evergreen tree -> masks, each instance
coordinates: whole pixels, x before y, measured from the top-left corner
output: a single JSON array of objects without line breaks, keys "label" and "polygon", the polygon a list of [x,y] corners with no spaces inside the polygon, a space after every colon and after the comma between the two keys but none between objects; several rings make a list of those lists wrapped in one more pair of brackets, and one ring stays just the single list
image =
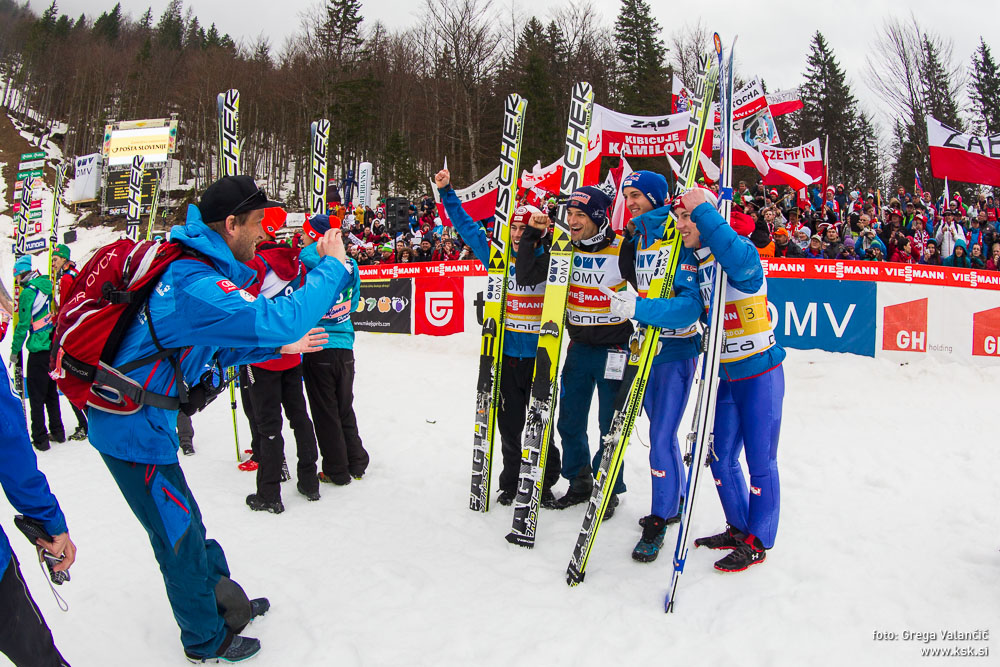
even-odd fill
[{"label": "evergreen tree", "polygon": [[975,122],[979,131],[983,132],[987,135],[992,135],[1000,133],[1000,72],[988,46],[981,37],[979,47],[973,56],[970,71],[969,95],[972,101],[972,109],[976,116]]},{"label": "evergreen tree", "polygon": [[148,34],[152,30],[153,18],[152,10],[149,6],[146,11],[139,20],[138,27],[144,33]]},{"label": "evergreen tree", "polygon": [[182,49],[184,33],[183,4],[182,0],[170,0],[159,21],[156,28],[156,45],[162,48],[176,51]]},{"label": "evergreen tree", "polygon": [[192,16],[186,27],[183,45],[185,49],[196,49],[201,50],[204,46],[204,33],[196,16]]},{"label": "evergreen tree", "polygon": [[639,113],[647,115],[658,115],[669,112],[671,86],[665,61],[667,49],[663,40],[659,35],[663,31],[657,21],[653,18],[649,4],[643,0],[622,0],[622,4],[615,26],[615,42],[617,50],[617,60],[621,73],[618,95],[620,109],[627,113]]},{"label": "evergreen tree", "polygon": [[804,75],[805,81],[800,88],[804,108],[800,111],[796,129],[801,141],[806,142],[819,137],[822,143],[829,137],[829,169],[831,182],[856,183],[862,178],[862,171],[858,157],[863,148],[857,103],[846,80],[846,76],[821,32],[817,31],[813,37]]},{"label": "evergreen tree", "polygon": [[213,22],[205,35],[204,45],[206,49],[220,47],[221,45],[221,37],[215,24]]},{"label": "evergreen tree", "polygon": [[[956,129],[961,129],[962,125],[949,77],[946,72],[939,56],[938,47],[925,32],[921,43],[922,61],[922,67],[919,74],[921,83],[923,104],[926,114]],[[923,134],[927,134],[925,125]]]},{"label": "evergreen tree", "polygon": [[122,20],[120,3],[117,3],[111,11],[102,13],[95,21],[92,29],[94,36],[107,42],[113,44],[118,40],[120,33]]},{"label": "evergreen tree", "polygon": [[514,55],[515,89],[529,101],[522,147],[522,167],[530,169],[537,159],[547,163],[559,155],[561,145],[559,129],[561,106],[556,106],[553,92],[560,89],[555,83],[552,70],[553,60],[552,44],[548,40],[549,35],[543,25],[532,16],[522,31],[517,50]]},{"label": "evergreen tree", "polygon": [[336,62],[341,65],[350,64],[344,62],[346,56],[361,47],[360,28],[363,19],[361,13],[361,0],[327,0],[326,19],[322,27],[322,35],[328,56],[335,58]]}]

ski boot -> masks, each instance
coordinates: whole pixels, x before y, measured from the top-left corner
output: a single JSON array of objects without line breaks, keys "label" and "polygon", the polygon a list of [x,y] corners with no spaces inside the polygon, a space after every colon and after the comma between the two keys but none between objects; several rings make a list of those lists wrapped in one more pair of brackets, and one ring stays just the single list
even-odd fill
[{"label": "ski boot", "polygon": [[321,483],[338,485],[339,486],[344,486],[350,483],[352,478],[348,474],[333,476],[329,476],[322,472],[320,472],[317,477]]},{"label": "ski boot", "polygon": [[619,504],[619,499],[618,494],[613,493],[610,498],[604,512],[603,520],[607,520],[613,517],[616,509]]},{"label": "ski boot", "polygon": [[319,493],[318,489],[313,491],[307,491],[303,486],[301,481],[299,481],[296,486],[297,490],[300,494],[304,496],[310,501],[318,501],[321,497]]},{"label": "ski boot", "polygon": [[515,493],[511,491],[501,491],[497,499],[498,503],[503,506],[511,506],[515,498]]},{"label": "ski boot", "polygon": [[668,521],[656,515],[649,515],[639,520],[643,530],[642,536],[632,552],[632,559],[644,563],[655,561],[663,543],[667,527]]},{"label": "ski boot", "polygon": [[264,500],[255,493],[247,496],[246,503],[251,510],[258,511],[267,511],[275,514],[279,514],[283,512],[284,508],[281,500],[269,501]]},{"label": "ski boot", "polygon": [[592,468],[588,465],[582,469],[570,483],[569,489],[563,496],[555,500],[552,504],[552,508],[561,510],[575,505],[584,503],[589,501],[593,488]]}]

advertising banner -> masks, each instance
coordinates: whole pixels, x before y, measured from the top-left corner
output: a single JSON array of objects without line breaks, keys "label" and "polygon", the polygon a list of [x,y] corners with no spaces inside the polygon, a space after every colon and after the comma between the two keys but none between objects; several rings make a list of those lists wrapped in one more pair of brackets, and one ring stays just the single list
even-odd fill
[{"label": "advertising banner", "polygon": [[464,279],[457,277],[427,277],[414,280],[415,287],[414,333],[438,336],[449,335],[462,332],[465,326],[464,303]]},{"label": "advertising banner", "polygon": [[768,279],[768,301],[776,339],[782,346],[801,349],[820,349],[836,352],[849,352],[865,356],[875,356],[875,344],[876,284],[830,280],[784,279]]},{"label": "advertising banner", "polygon": [[81,156],[74,159],[74,178],[69,188],[67,200],[72,203],[97,200],[100,187],[102,160],[100,153],[95,153],[89,155]]},{"label": "advertising banner", "polygon": [[122,122],[106,125],[102,153],[108,166],[123,166],[130,165],[134,156],[141,155],[147,164],[165,163],[169,155],[175,152],[178,121],[167,119],[151,119],[147,120]]},{"label": "advertising banner", "polygon": [[357,308],[352,315],[352,322],[356,331],[383,333],[411,334],[411,308],[413,281],[408,279],[390,279],[388,280],[363,280],[361,286],[361,297]]},{"label": "advertising banner", "polygon": [[[105,215],[127,215],[129,203],[129,194],[131,171],[131,164],[129,169],[123,170],[108,170],[102,203]],[[141,216],[149,213],[152,202],[155,183],[160,174],[160,170],[147,170],[142,174],[141,195]]]}]

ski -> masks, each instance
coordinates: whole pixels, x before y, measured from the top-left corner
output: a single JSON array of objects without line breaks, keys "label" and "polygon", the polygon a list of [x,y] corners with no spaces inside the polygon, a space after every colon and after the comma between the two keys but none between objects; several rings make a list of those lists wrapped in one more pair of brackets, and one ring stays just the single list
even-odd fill
[{"label": "ski", "polygon": [[[688,449],[685,460],[689,468],[685,494],[686,500],[682,509],[670,583],[664,602],[664,611],[669,614],[673,610],[679,578],[683,572],[688,552],[690,525],[700,476],[709,461],[702,462],[706,449],[711,452],[719,377],[720,354],[724,337],[725,297],[726,275],[716,262],[712,278],[710,299],[706,298],[708,306],[708,324],[703,340],[703,357],[692,431],[687,435]],[[732,168],[733,64],[735,38],[731,46],[727,62],[723,63],[721,40],[716,32],[714,40],[723,83],[720,90],[721,167],[719,207],[721,215],[728,221],[733,200]],[[703,296],[708,297],[703,284]]]},{"label": "ski", "polygon": [[155,222],[158,211],[159,195],[164,174],[164,170],[162,169],[158,172],[154,172],[156,175],[151,198],[150,207],[149,220],[145,237],[146,240],[152,240]]},{"label": "ski", "polygon": [[558,370],[562,344],[573,251],[566,215],[566,206],[569,196],[583,184],[594,100],[594,90],[588,82],[580,82],[573,86],[568,121],[560,192],[561,196],[553,235],[532,384],[523,436],[522,457],[511,532],[505,537],[508,542],[529,548],[534,546],[548,445],[551,439],[552,417],[556,402]]},{"label": "ski", "polygon": [[53,285],[53,295],[58,302],[58,285],[59,281],[55,274],[53,263],[54,253],[58,240],[59,206],[63,191],[66,168],[65,164],[59,164],[56,170],[56,174],[55,183],[53,189],[53,205],[50,223],[49,252],[48,263],[49,275]]},{"label": "ski", "polygon": [[128,204],[126,226],[126,237],[135,241],[139,241],[139,230],[141,214],[141,198],[142,182],[145,171],[144,166],[144,157],[136,154],[133,158],[130,171],[128,193]]},{"label": "ski", "polygon": [[327,196],[328,174],[328,167],[327,158],[330,129],[330,120],[322,119],[312,123],[310,127],[311,142],[310,179],[310,201],[309,212],[311,216],[325,213]]},{"label": "ski", "polygon": [[[17,222],[15,245],[15,260],[27,253],[27,235],[30,222],[30,208],[33,192],[34,177],[29,173],[25,178],[22,185]],[[16,392],[20,395],[22,406],[26,420],[28,412],[23,370],[23,355],[18,349],[14,366],[14,383]],[[15,275],[13,286],[13,300],[12,327],[16,330],[19,319],[19,302],[21,287]]]},{"label": "ski", "polygon": [[[219,130],[219,169],[222,176],[234,176],[239,174],[240,168],[239,118],[239,105],[240,95],[238,90],[231,89],[223,93],[219,93],[217,97],[217,103]],[[237,404],[234,379],[236,375],[236,368],[231,367],[226,369],[226,381],[228,381],[237,461],[242,463],[239,439],[237,417]]]},{"label": "ski", "polygon": [[484,311],[474,429],[470,508],[474,511],[486,512],[489,508],[492,462],[496,416],[500,398],[499,392],[506,310],[507,276],[511,258],[510,241],[510,220],[515,209],[517,182],[526,100],[515,93],[506,98],[500,157],[499,188],[495,213],[494,236],[491,243]]},{"label": "ski", "polygon": [[[611,496],[610,490],[620,471],[627,446],[641,409],[650,369],[658,347],[660,332],[658,326],[637,327],[631,338],[629,361],[617,396],[610,430],[604,439],[604,450],[582,526],[566,572],[566,582],[574,587],[584,580],[587,562]],[[681,167],[683,182],[677,181],[676,195],[695,185],[705,133],[712,114],[712,104],[718,73],[709,55],[700,57],[697,83],[692,96],[689,121]],[[672,292],[675,273],[680,253],[681,237],[675,226],[676,220],[672,214],[667,221],[647,295],[651,298],[669,298]]]}]

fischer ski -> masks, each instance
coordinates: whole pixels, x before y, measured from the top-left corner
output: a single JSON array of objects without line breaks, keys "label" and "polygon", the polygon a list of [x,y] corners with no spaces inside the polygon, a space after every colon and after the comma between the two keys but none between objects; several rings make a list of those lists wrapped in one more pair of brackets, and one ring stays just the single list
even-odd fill
[{"label": "fischer ski", "polygon": [[[630,342],[630,358],[615,401],[615,407],[610,430],[604,439],[604,450],[582,526],[566,572],[566,582],[574,587],[584,580],[588,559],[611,497],[610,489],[619,475],[628,443],[641,410],[650,369],[658,347],[660,328],[652,326],[636,327]],[[698,79],[691,99],[691,110],[681,168],[682,181],[676,183],[676,195],[695,185],[699,164],[699,158],[709,120],[712,115],[712,104],[718,73],[709,56],[704,54],[699,61]],[[666,222],[654,271],[647,294],[651,298],[670,298],[681,246],[681,237],[676,228],[676,219],[672,214]]]},{"label": "fischer ski", "polygon": [[[34,177],[29,173],[23,181],[19,206],[15,242],[15,260],[27,253],[27,237],[30,221],[30,209],[33,193]],[[16,392],[20,395],[23,410],[26,420],[28,411],[23,368],[23,356],[21,350],[17,350],[14,368],[14,383]],[[19,301],[21,289],[19,281],[15,275],[13,286],[13,301],[12,326],[15,331],[19,320]]]},{"label": "fischer ski", "polygon": [[129,179],[127,216],[126,225],[126,237],[134,241],[139,241],[139,230],[141,214],[141,194],[143,177],[145,173],[143,155],[134,155],[132,162]]},{"label": "fischer ski", "polygon": [[163,168],[157,172],[153,172],[156,174],[152,194],[152,198],[150,204],[149,220],[145,237],[146,240],[151,240],[153,235],[153,231],[158,210],[159,195],[164,172]]},{"label": "fischer ski", "polygon": [[594,103],[594,90],[588,82],[579,82],[573,87],[567,128],[559,206],[553,235],[532,384],[523,437],[522,457],[511,532],[505,537],[508,542],[529,548],[534,546],[546,458],[552,431],[552,416],[555,409],[559,366],[573,253],[566,213],[568,198],[583,182]]},{"label": "fischer ski", "polygon": [[53,265],[53,261],[55,248],[58,242],[59,205],[63,191],[66,168],[65,164],[59,164],[56,170],[56,176],[53,191],[53,205],[50,223],[49,254],[48,261],[49,275],[53,285],[53,295],[55,300],[59,303],[58,286],[59,280],[57,279]]},{"label": "fischer ski", "polygon": [[492,464],[496,417],[500,399],[500,381],[505,323],[508,268],[511,264],[510,233],[510,220],[515,209],[518,172],[525,111],[528,101],[516,94],[510,94],[506,99],[500,158],[499,187],[495,214],[494,237],[491,241],[484,312],[474,428],[472,477],[469,508],[474,511],[486,512],[489,508]]},{"label": "fischer ski", "polygon": [[[720,357],[724,335],[726,274],[716,261],[712,278],[707,329],[703,338],[703,357],[692,431],[687,436],[688,450],[684,460],[689,467],[685,495],[686,500],[682,509],[670,585],[664,601],[664,611],[670,614],[673,610],[679,578],[683,572],[688,552],[690,523],[695,503],[699,479],[703,469],[709,465],[708,458],[704,461],[706,449],[711,452],[719,379]],[[733,201],[732,171],[733,62],[735,37],[729,53],[728,61],[723,64],[721,40],[716,32],[714,40],[723,83],[720,89],[721,166],[719,207],[721,215],[728,222]]]},{"label": "fischer ski", "polygon": [[310,217],[325,213],[328,182],[328,165],[327,161],[328,143],[330,132],[330,120],[322,119],[312,123],[310,127],[311,143],[310,178],[310,203],[309,207]]},{"label": "fischer ski", "polygon": [[[231,89],[223,93],[218,94],[217,101],[219,132],[219,167],[222,177],[239,175],[241,147],[239,141],[239,90]],[[242,462],[237,419],[237,402],[235,388],[236,367],[228,367],[225,372],[225,379],[229,385],[230,404],[232,415],[237,462]]]}]

